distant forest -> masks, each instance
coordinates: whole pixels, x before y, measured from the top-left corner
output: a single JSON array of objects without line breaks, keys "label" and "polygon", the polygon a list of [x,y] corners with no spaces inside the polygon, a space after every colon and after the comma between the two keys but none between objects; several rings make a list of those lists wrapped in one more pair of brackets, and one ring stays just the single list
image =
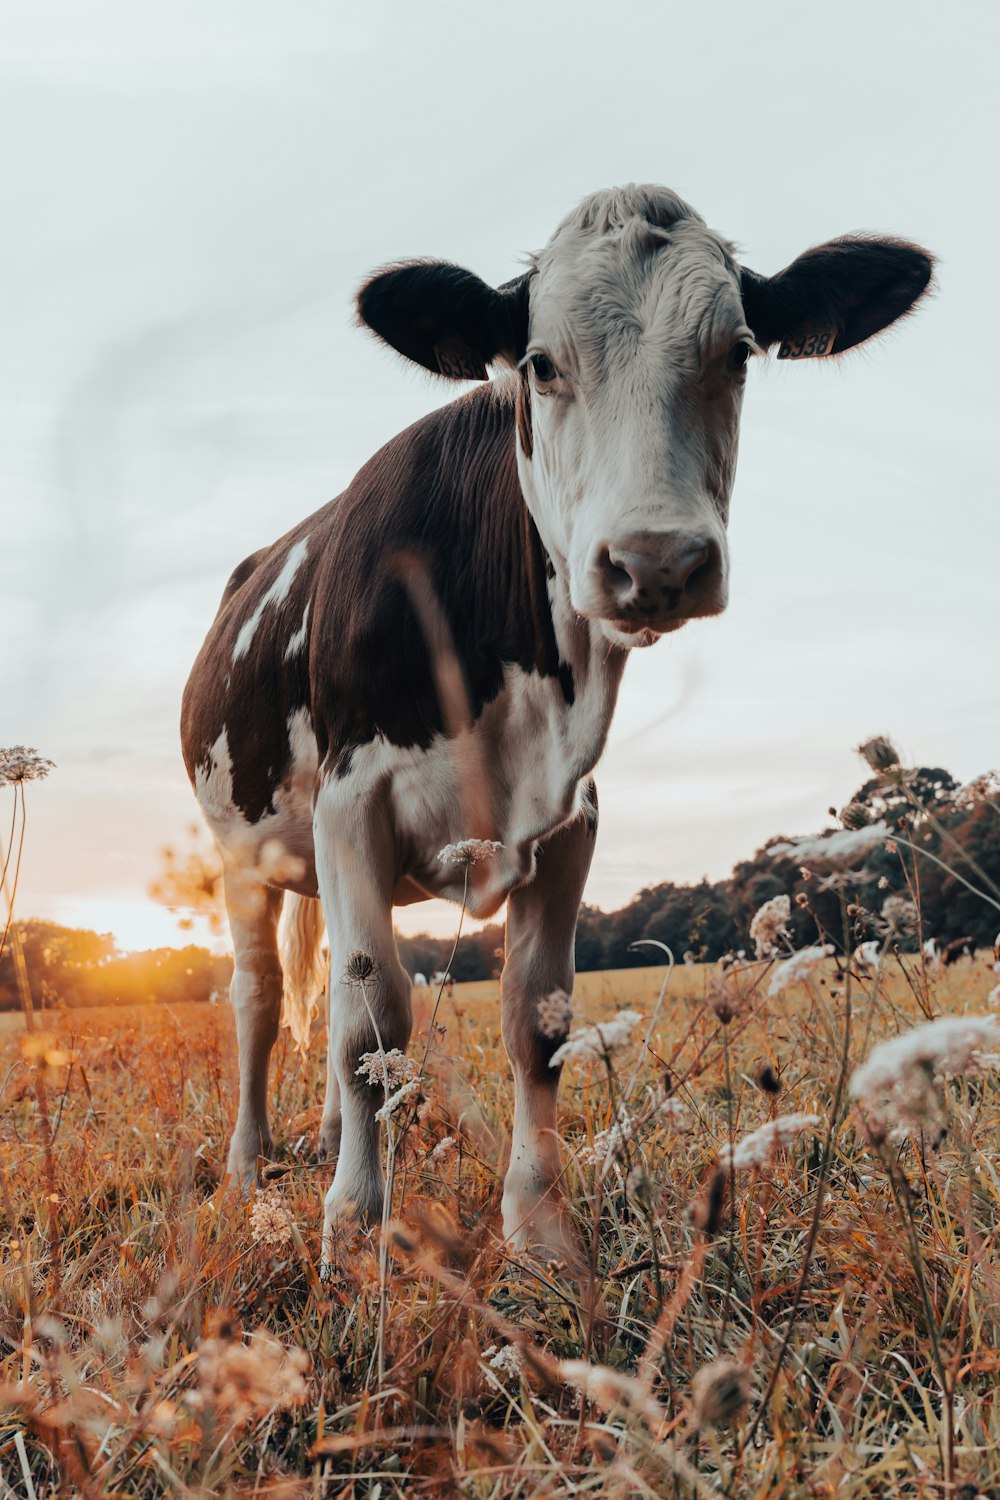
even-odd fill
[{"label": "distant forest", "polygon": [[[909,787],[926,811],[918,814],[900,791],[875,778],[865,783],[851,800],[887,822],[923,853],[879,848],[866,859],[867,880],[857,891],[851,942],[878,935],[874,920],[888,895],[918,896],[922,934],[947,940],[971,934],[981,946],[991,946],[1000,923],[1000,912],[961,882],[959,874],[980,887],[1000,888],[1000,798],[995,780],[986,779],[976,795],[963,795],[947,770],[927,767],[908,773]],[[797,945],[817,939],[817,924],[836,942],[843,933],[838,895],[815,878],[806,879],[792,856],[775,856],[770,849],[784,839],[778,834],[722,881],[691,884],[662,883],[643,890],[621,909],[609,913],[585,904],[581,910],[576,943],[577,968],[582,971],[644,966],[656,961],[653,949],[629,950],[638,938],[654,938],[670,946],[679,962],[687,952],[699,960],[714,960],[730,950],[750,949],[749,926],[755,910],[773,896],[787,892],[792,898],[793,934]],[[34,1005],[48,1008],[211,1000],[226,995],[232,961],[195,946],[121,955],[112,936],[68,929],[40,920],[17,923]],[[500,972],[504,927],[495,924],[461,938],[451,969],[457,982],[486,979]],[[409,971],[428,975],[444,966],[453,947],[450,939],[398,936],[400,957]],[[10,945],[0,960],[0,1011],[20,1006]],[[216,900],[218,881],[202,876],[203,887]],[[809,905],[794,901],[801,892]]]}]

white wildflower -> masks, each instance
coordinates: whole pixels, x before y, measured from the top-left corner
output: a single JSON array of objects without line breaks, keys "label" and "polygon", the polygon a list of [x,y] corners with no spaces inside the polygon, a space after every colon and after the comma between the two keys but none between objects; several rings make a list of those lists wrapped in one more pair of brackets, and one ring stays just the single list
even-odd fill
[{"label": "white wildflower", "polygon": [[476,839],[466,839],[444,846],[438,853],[438,860],[443,863],[464,866],[475,865],[487,859],[492,858],[504,847],[501,841]]},{"label": "white wildflower", "polygon": [[791,899],[786,893],[772,898],[766,902],[757,910],[750,924],[749,935],[755,946],[757,959],[770,956],[776,949],[780,939],[789,937],[788,926],[791,915]]},{"label": "white wildflower", "polygon": [[618,1011],[613,1020],[590,1026],[570,1036],[554,1053],[548,1065],[553,1067],[569,1060],[600,1061],[628,1042],[635,1028],[643,1019],[641,1013],[629,1010]]},{"label": "white wildflower", "polygon": [[637,1412],[650,1427],[659,1428],[667,1413],[649,1392],[645,1384],[640,1379],[603,1365],[592,1365],[582,1360],[565,1360],[558,1363],[557,1372],[563,1383],[574,1388],[603,1411],[609,1412],[618,1408],[632,1409]]},{"label": "white wildflower", "polygon": [[563,989],[556,989],[538,1001],[537,1008],[538,1027],[544,1037],[551,1039],[564,1036],[571,1026],[573,1015],[572,1003],[569,995]]},{"label": "white wildflower", "polygon": [[611,1126],[598,1132],[595,1136],[592,1144],[581,1149],[579,1159],[586,1164],[603,1166],[612,1159],[624,1154],[626,1143],[632,1138],[634,1131],[634,1123],[623,1104],[619,1108],[617,1119]]},{"label": "white wildflower", "polygon": [[906,938],[915,931],[918,921],[918,912],[915,903],[907,897],[893,894],[887,897],[882,906],[880,928],[888,937]]},{"label": "white wildflower", "polygon": [[301,1348],[287,1348],[265,1331],[260,1329],[252,1335],[249,1346],[237,1340],[207,1337],[199,1342],[197,1362],[199,1389],[188,1398],[197,1409],[209,1408],[236,1428],[263,1412],[303,1404],[308,1394],[305,1378],[312,1366],[308,1354]]},{"label": "white wildflower", "polygon": [[775,1118],[742,1138],[732,1149],[730,1163],[732,1171],[748,1168],[763,1168],[768,1165],[775,1150],[789,1143],[801,1132],[820,1123],[820,1116],[813,1114],[791,1114]]},{"label": "white wildflower", "polygon": [[776,967],[769,982],[769,995],[776,997],[785,991],[791,985],[802,982],[808,977],[817,964],[834,953],[834,947],[830,943],[801,949]]},{"label": "white wildflower", "polygon": [[277,1251],[282,1251],[290,1247],[293,1242],[292,1222],[279,1190],[258,1192],[250,1216],[250,1230],[253,1241],[263,1247]]},{"label": "white wildflower", "polygon": [[27,781],[44,779],[55,766],[54,762],[40,755],[36,748],[17,745],[0,749],[0,784],[22,784]]},{"label": "white wildflower", "polygon": [[1000,1067],[1000,1058],[993,1049],[1000,1045],[1000,1023],[995,1015],[958,1017],[943,1017],[878,1044],[863,1065],[854,1071],[848,1088],[868,1116],[902,1133],[940,1126],[943,1104],[939,1086],[943,1080],[960,1075],[972,1076]]},{"label": "white wildflower", "polygon": [[418,1076],[405,1083],[390,1096],[374,1116],[376,1120],[387,1122],[397,1108],[421,1088],[421,1081]]},{"label": "white wildflower", "polygon": [[449,1160],[456,1150],[457,1146],[455,1138],[449,1135],[443,1138],[434,1148],[430,1155],[430,1160],[436,1164],[442,1164]]},{"label": "white wildflower", "polygon": [[840,868],[845,868],[857,859],[866,855],[885,840],[889,833],[887,825],[881,821],[862,828],[839,830],[826,835],[806,836],[772,845],[768,852],[772,855],[792,855],[798,863]]},{"label": "white wildflower", "polygon": [[517,1345],[509,1344],[501,1346],[492,1345],[482,1353],[482,1358],[492,1369],[509,1378],[519,1378],[523,1372],[523,1362]]},{"label": "white wildflower", "polygon": [[415,1060],[406,1056],[396,1047],[384,1053],[384,1066],[383,1055],[378,1052],[369,1052],[361,1055],[359,1067],[355,1070],[357,1076],[366,1076],[370,1084],[396,1089],[416,1078],[420,1071]]},{"label": "white wildflower", "polygon": [[1000,774],[995,770],[990,770],[975,778],[958,789],[953,795],[955,806],[962,810],[970,810],[980,802],[992,800],[1000,796]]}]

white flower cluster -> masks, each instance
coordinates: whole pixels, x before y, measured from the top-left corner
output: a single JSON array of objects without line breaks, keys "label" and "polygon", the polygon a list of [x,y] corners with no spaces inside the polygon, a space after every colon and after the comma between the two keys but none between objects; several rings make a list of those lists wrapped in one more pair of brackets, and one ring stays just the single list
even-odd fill
[{"label": "white flower cluster", "polygon": [[481,1357],[492,1369],[509,1378],[519,1378],[523,1372],[523,1363],[518,1346],[511,1344],[501,1346],[492,1345],[483,1352]]},{"label": "white flower cluster", "polygon": [[19,784],[32,780],[44,779],[54,767],[54,762],[40,755],[36,748],[17,745],[0,749],[0,784]]},{"label": "white flower cluster", "polygon": [[405,1083],[389,1097],[376,1113],[375,1118],[380,1121],[387,1122],[396,1109],[420,1089],[421,1081],[418,1076]]},{"label": "white flower cluster", "polygon": [[730,1158],[730,1166],[733,1171],[750,1168],[763,1168],[767,1166],[776,1150],[792,1141],[801,1132],[820,1123],[820,1116],[813,1114],[790,1114],[777,1117],[745,1136],[733,1147]]},{"label": "white flower cluster", "polygon": [[995,1050],[1000,1044],[1000,1022],[996,1016],[943,1017],[878,1044],[863,1065],[853,1072],[848,1089],[870,1119],[884,1124],[900,1135],[939,1125],[942,1111],[941,1081],[958,1076],[974,1076],[1000,1067],[1000,1058]]},{"label": "white flower cluster", "polygon": [[438,852],[438,860],[443,863],[464,866],[475,865],[487,859],[492,858],[504,847],[501,841],[491,840],[465,839],[445,846]]},{"label": "white flower cluster", "polygon": [[595,1136],[592,1144],[581,1149],[579,1159],[584,1163],[603,1167],[610,1160],[623,1154],[626,1143],[633,1137],[634,1123],[623,1104],[619,1108],[617,1119],[611,1126],[598,1132]]},{"label": "white flower cluster", "polygon": [[419,1069],[415,1060],[408,1057],[396,1047],[384,1053],[384,1065],[383,1055],[377,1051],[361,1054],[360,1065],[356,1070],[356,1076],[366,1076],[370,1085],[378,1085],[392,1089],[397,1089],[418,1077]]},{"label": "white flower cluster", "polygon": [[250,1214],[250,1231],[252,1240],[263,1247],[277,1251],[287,1250],[293,1242],[292,1223],[280,1191],[272,1190],[258,1193]]},{"label": "white flower cluster", "polygon": [[755,914],[750,925],[749,936],[754,943],[757,959],[769,957],[776,949],[781,939],[788,937],[788,925],[791,915],[791,899],[786,893],[772,898],[761,906]]},{"label": "white flower cluster", "polygon": [[804,981],[819,962],[835,953],[832,943],[812,946],[799,950],[775,969],[769,983],[769,993],[771,997],[777,997],[792,985]]},{"label": "white flower cluster", "polygon": [[856,829],[842,829],[826,835],[806,836],[772,845],[768,852],[772,855],[791,855],[801,864],[835,868],[845,868],[884,842],[890,831],[883,821]]},{"label": "white flower cluster", "polygon": [[570,1060],[601,1061],[628,1042],[635,1028],[643,1019],[642,1014],[631,1010],[618,1011],[612,1020],[587,1027],[571,1036],[553,1054],[548,1066],[553,1067]]},{"label": "white flower cluster", "polygon": [[443,1138],[434,1148],[430,1154],[430,1160],[436,1164],[442,1164],[448,1161],[458,1148],[455,1138],[449,1135]]},{"label": "white flower cluster", "polygon": [[551,1040],[565,1035],[571,1025],[573,1017],[573,1010],[570,996],[563,989],[556,989],[539,1000],[537,1006],[538,1027],[543,1036]]}]

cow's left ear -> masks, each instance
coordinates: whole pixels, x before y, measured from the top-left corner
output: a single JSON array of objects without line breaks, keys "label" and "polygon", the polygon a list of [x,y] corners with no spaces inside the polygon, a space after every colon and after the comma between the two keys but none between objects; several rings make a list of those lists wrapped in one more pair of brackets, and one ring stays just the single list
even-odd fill
[{"label": "cow's left ear", "polygon": [[529,273],[495,290],[470,271],[442,262],[418,261],[391,267],[374,274],[359,290],[357,302],[358,319],[398,352],[432,372],[454,379],[487,379],[487,365],[501,358],[515,364],[522,357],[527,339]]},{"label": "cow's left ear", "polygon": [[778,358],[797,358],[835,355],[869,339],[912,310],[930,286],[934,262],[930,254],[919,246],[897,239],[860,236],[837,239],[807,251],[777,275],[767,278],[745,268],[741,270],[741,289],[747,321],[761,347],[779,343]]}]

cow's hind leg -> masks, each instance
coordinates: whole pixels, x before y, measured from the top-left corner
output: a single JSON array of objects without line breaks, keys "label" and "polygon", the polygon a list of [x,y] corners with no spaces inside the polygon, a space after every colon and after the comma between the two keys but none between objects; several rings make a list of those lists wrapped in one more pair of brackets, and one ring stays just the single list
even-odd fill
[{"label": "cow's hind leg", "polygon": [[328,975],[325,997],[326,1016],[328,1027],[328,1038],[325,1093],[323,1111],[318,1137],[319,1156],[331,1159],[336,1158],[340,1150],[342,1127],[340,1088],[335,1061],[333,1041],[333,1021],[330,1008],[333,989],[331,981],[332,969]]},{"label": "cow's hind leg", "polygon": [[341,1134],[336,1169],[325,1207],[324,1259],[329,1259],[334,1226],[344,1218],[357,1217],[367,1224],[380,1218],[384,1191],[379,1123],[375,1114],[385,1102],[385,1089],[358,1072],[363,1054],[406,1049],[411,1029],[410,981],[398,958],[391,922],[391,903],[395,877],[395,849],[385,812],[371,799],[344,797],[335,781],[329,781],[317,797],[314,826],[318,878],[330,945],[330,1057],[339,1087]]},{"label": "cow's hind leg", "polygon": [[234,948],[234,970],[230,993],[236,1021],[239,1056],[239,1101],[237,1119],[229,1149],[228,1170],[244,1187],[254,1180],[260,1159],[272,1156],[273,1146],[267,1111],[269,1057],[278,1033],[282,992],[282,972],[278,956],[277,931],[283,895],[230,867],[225,873],[225,895]]},{"label": "cow's hind leg", "polygon": [[535,880],[512,893],[508,901],[505,962],[501,983],[503,1039],[514,1073],[515,1103],[510,1162],[504,1184],[502,1211],[504,1232],[519,1249],[531,1246],[557,1253],[572,1251],[559,1196],[558,1181],[561,1170],[557,1128],[557,1092],[561,1068],[549,1066],[552,1055],[565,1039],[570,1018],[560,1019],[558,1003],[539,1009],[540,1003],[558,990],[571,995],[575,973],[574,950],[578,910],[594,849],[596,830],[596,800],[591,782],[585,810],[546,839],[538,850]]}]

